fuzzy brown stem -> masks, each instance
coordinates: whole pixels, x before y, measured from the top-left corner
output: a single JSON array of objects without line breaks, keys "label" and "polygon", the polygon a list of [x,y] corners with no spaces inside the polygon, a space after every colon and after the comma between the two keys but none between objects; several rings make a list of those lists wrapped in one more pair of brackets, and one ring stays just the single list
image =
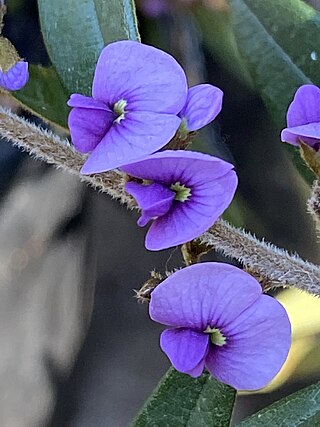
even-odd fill
[{"label": "fuzzy brown stem", "polygon": [[[227,257],[237,260],[248,270],[253,272],[268,284],[272,283],[273,287],[284,287],[289,286],[297,288],[315,295],[320,296],[320,267],[303,260],[296,255],[292,255],[283,249],[280,249],[269,243],[259,240],[251,234],[235,227],[220,219],[214,226],[197,239],[205,246],[210,246]],[[115,171],[89,176],[80,175],[80,170],[87,157],[78,153],[72,148],[67,140],[63,140],[49,132],[34,125],[0,107],[0,135],[6,138],[14,144],[26,150],[36,158],[79,176],[81,180],[87,182],[99,191],[104,192],[119,200],[130,208],[137,207],[134,199],[125,192],[124,185],[126,181],[126,175]]]}]

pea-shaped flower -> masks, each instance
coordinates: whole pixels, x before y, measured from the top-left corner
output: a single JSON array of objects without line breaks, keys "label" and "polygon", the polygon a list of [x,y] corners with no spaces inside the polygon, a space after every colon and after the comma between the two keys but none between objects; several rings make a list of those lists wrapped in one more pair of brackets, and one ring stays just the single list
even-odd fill
[{"label": "pea-shaped flower", "polygon": [[178,115],[183,108],[187,98],[187,84],[184,71],[174,58],[159,49],[132,41],[121,41],[110,44],[104,48],[99,58],[95,72],[92,90],[92,97],[87,97],[74,93],[67,104],[73,108],[69,116],[69,125],[73,143],[78,151],[90,154],[81,171],[83,174],[98,173],[116,168],[141,158],[158,150],[168,143],[175,134],[182,120]]},{"label": "pea-shaped flower", "polygon": [[10,91],[14,91],[22,89],[28,81],[29,77],[28,67],[28,63],[24,61],[19,61],[13,65],[6,71],[0,69],[0,87],[6,90]]},{"label": "pea-shaped flower", "polygon": [[147,233],[145,244],[148,250],[160,250],[184,243],[197,237],[211,226],[231,203],[237,186],[237,177],[232,165],[224,160],[205,154],[189,151],[176,150],[178,151],[167,150],[152,155],[136,163],[121,168],[133,177],[148,181],[146,183],[128,182],[125,188],[136,200],[142,210],[142,214],[138,222],[138,226],[144,226],[150,221],[154,221]]},{"label": "pea-shaped flower", "polygon": [[320,143],[320,90],[317,86],[311,85],[302,85],[297,91],[292,102],[288,108],[287,117],[287,127],[282,131],[281,136],[282,141],[294,145],[299,146],[301,141],[317,150],[319,149]]},{"label": "pea-shaped flower", "polygon": [[173,328],[164,331],[161,336],[160,345],[176,369],[193,377],[199,377],[205,366],[215,378],[239,390],[256,390],[268,384],[281,368],[287,357],[291,342],[291,325],[285,310],[278,301],[262,293],[260,284],[249,274],[233,266],[222,263],[202,263],[185,268],[174,273],[152,291],[149,311],[151,319]]}]

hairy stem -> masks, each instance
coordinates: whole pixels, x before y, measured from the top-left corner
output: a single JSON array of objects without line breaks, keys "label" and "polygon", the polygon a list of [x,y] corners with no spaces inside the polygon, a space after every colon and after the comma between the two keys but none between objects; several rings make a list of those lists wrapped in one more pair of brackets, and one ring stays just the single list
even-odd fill
[{"label": "hairy stem", "polygon": [[80,171],[87,157],[75,151],[67,139],[63,140],[49,131],[47,131],[33,124],[5,109],[0,106],[0,135],[15,145],[30,153],[35,158],[44,161],[68,172],[79,176],[81,180],[87,182],[96,189],[100,191],[105,192],[114,198],[117,198],[121,203],[126,204],[130,207],[134,205],[134,199],[124,191],[125,178],[125,174],[114,171],[88,176],[80,175]]},{"label": "hairy stem", "polygon": [[[320,267],[303,260],[297,255],[290,255],[287,251],[280,249],[269,243],[259,240],[249,233],[235,227],[220,219],[217,223],[196,240],[194,244],[208,246],[228,257],[239,261],[252,274],[259,279],[262,284],[266,284],[265,288],[276,287],[295,287],[320,297]],[[22,118],[0,107],[0,135],[6,138],[11,142],[27,151],[36,158],[79,176],[81,180],[87,182],[99,191],[104,192],[119,200],[130,208],[136,207],[135,200],[123,190],[126,178],[125,174],[115,171],[89,176],[80,175],[80,170],[86,158],[74,150],[67,140],[63,140],[49,132],[42,129],[28,122]]]},{"label": "hairy stem", "polygon": [[235,227],[220,219],[216,224],[200,237],[200,241],[209,245],[217,251],[230,258],[237,260],[250,272],[261,281],[267,283],[267,288],[284,287],[294,287],[312,294],[320,296],[320,267],[303,260],[296,254],[291,255],[286,250],[278,248],[272,244],[259,240],[251,234]]}]

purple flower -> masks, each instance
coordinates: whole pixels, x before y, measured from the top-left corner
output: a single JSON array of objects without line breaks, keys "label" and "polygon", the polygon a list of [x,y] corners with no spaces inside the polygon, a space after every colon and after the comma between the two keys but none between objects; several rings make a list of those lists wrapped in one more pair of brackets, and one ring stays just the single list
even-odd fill
[{"label": "purple flower", "polygon": [[297,91],[293,100],[288,109],[287,116],[287,128],[284,129],[281,134],[281,141],[294,145],[299,146],[301,141],[317,150],[319,149],[320,139],[320,90],[317,86],[311,85],[302,85]]},{"label": "purple flower", "polygon": [[73,93],[68,103],[69,106],[74,107],[69,116],[69,125],[73,143],[78,151],[91,154],[81,170],[83,174],[97,173],[113,169],[139,159],[158,150],[171,140],[175,134],[181,122],[178,115],[185,104],[187,96],[187,84],[184,72],[175,59],[166,53],[156,48],[132,41],[119,41],[111,44],[104,48],[99,58],[94,76],[92,92],[92,98]]},{"label": "purple flower", "polygon": [[204,263],[191,266],[178,271],[165,280],[152,292],[149,310],[150,316],[153,320],[173,328],[165,330],[161,336],[160,345],[176,369],[193,377],[199,377],[205,366],[212,375],[220,381],[240,390],[254,390],[264,387],[279,371],[286,359],[291,343],[291,331],[290,322],[284,309],[278,301],[262,293],[260,284],[250,275],[231,265],[220,263]]},{"label": "purple flower", "polygon": [[182,123],[179,127],[185,127],[186,130],[190,132],[200,129],[214,120],[221,110],[222,106],[223,92],[218,88],[209,84],[201,84],[193,87],[188,90],[187,100],[185,105],[179,115],[182,119]]},{"label": "purple flower", "polygon": [[20,89],[24,87],[27,82],[29,78],[28,63],[24,61],[20,61],[15,64],[8,70],[4,72],[5,71],[0,71],[0,87],[6,90],[11,91],[15,91]]},{"label": "purple flower", "polygon": [[147,233],[145,244],[148,250],[160,250],[184,243],[197,237],[211,226],[231,203],[237,186],[237,177],[232,165],[218,158],[205,154],[189,151],[175,151],[167,150],[150,156],[136,163],[128,165],[122,168],[125,172],[136,178],[147,180],[146,184],[131,182],[126,183],[126,189],[136,200],[142,210],[142,214],[138,222],[139,226],[145,226],[149,221],[153,222]]}]

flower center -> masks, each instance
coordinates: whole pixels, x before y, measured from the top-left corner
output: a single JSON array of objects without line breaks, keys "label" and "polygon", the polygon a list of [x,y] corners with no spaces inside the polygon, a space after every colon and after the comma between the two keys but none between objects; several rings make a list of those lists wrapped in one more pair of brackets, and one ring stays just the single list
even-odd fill
[{"label": "flower center", "polygon": [[208,327],[202,332],[210,334],[210,339],[213,345],[222,346],[226,344],[226,337],[221,333],[220,329],[216,328],[211,328],[210,326],[206,326]]},{"label": "flower center", "polygon": [[188,137],[189,133],[187,121],[185,117],[183,117],[181,121],[180,125],[178,129],[178,134],[180,139],[182,140],[186,140]]},{"label": "flower center", "polygon": [[113,110],[117,116],[117,117],[114,121],[119,124],[125,117],[125,112],[126,114],[125,108],[127,105],[127,101],[123,99],[121,99],[115,103],[113,109]]},{"label": "flower center", "polygon": [[181,201],[179,202],[184,202],[188,200],[191,196],[191,189],[185,186],[186,185],[181,185],[179,181],[169,187],[171,188],[170,189],[176,193],[174,200]]}]

